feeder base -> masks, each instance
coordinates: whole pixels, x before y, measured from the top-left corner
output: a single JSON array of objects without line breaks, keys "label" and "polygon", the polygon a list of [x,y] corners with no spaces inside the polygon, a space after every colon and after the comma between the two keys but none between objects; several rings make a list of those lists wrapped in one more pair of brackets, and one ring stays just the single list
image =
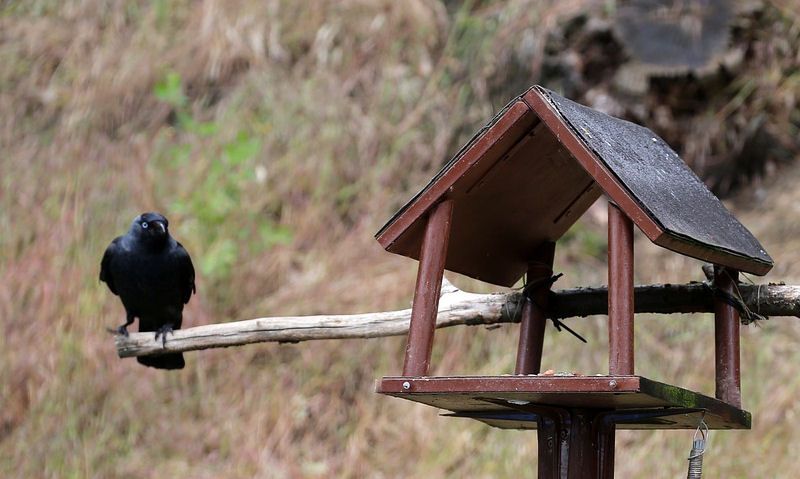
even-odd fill
[{"label": "feeder base", "polygon": [[542,375],[508,376],[387,377],[376,382],[376,392],[406,399],[447,410],[446,416],[472,418],[495,427],[507,429],[538,429],[544,418],[552,416],[554,410],[586,410],[618,429],[696,429],[702,417],[710,429],[751,429],[750,413],[719,400],[686,389],[637,376],[548,376]]}]

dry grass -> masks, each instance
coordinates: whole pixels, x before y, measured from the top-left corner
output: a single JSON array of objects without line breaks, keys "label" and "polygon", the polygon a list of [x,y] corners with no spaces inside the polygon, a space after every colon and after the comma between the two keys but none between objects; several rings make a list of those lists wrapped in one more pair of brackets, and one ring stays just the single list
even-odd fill
[{"label": "dry grass", "polygon": [[[536,58],[561,18],[586,7],[586,2],[465,2],[318,1],[313,7],[290,1],[58,1],[0,2],[0,283],[0,475],[7,477],[257,477],[534,476],[536,442],[533,434],[493,430],[470,422],[437,418],[435,410],[373,395],[372,380],[399,371],[403,339],[256,346],[189,354],[187,370],[169,375],[117,359],[105,328],[121,321],[121,306],[96,279],[102,250],[138,212],[154,208],[166,213],[200,269],[198,292],[185,314],[188,325],[265,315],[351,312],[405,307],[410,300],[416,264],[383,252],[371,237],[384,219],[417,190],[472,131],[517,90],[539,78],[533,63],[515,77],[507,66]],[[796,430],[800,325],[778,318],[743,335],[744,401],[755,415],[753,432],[715,434],[706,463],[711,477],[790,477],[800,438]],[[642,318],[637,327],[638,365],[643,374],[711,392],[710,322],[698,317],[669,321]],[[800,237],[795,185],[800,172],[794,168],[773,184],[765,181],[739,212],[779,263],[773,277],[798,282],[796,237]],[[512,369],[516,329],[442,331],[434,353],[437,372],[499,373]],[[620,477],[680,475],[684,468],[690,433],[619,434],[617,461]],[[564,285],[602,283],[602,212],[578,226],[557,259]],[[593,372],[605,370],[603,319],[575,323],[593,342],[585,348],[563,335],[549,335],[545,362],[559,369]],[[699,277],[698,263],[663,253],[640,241],[639,281],[682,281]],[[484,290],[488,287],[459,277],[458,284]]]}]

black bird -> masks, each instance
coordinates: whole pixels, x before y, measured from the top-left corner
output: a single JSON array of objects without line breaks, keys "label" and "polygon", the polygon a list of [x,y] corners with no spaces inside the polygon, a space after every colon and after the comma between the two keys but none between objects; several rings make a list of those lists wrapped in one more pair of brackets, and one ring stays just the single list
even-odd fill
[{"label": "black bird", "polygon": [[[114,239],[106,250],[101,261],[100,280],[107,284],[112,293],[119,295],[127,313],[126,323],[118,327],[116,332],[128,336],[127,327],[139,317],[139,332],[155,332],[155,339],[162,338],[162,344],[166,344],[166,335],[181,327],[183,308],[195,291],[195,271],[189,254],[180,243],[170,236],[168,229],[168,220],[161,214],[149,212],[136,216],[127,234]],[[172,353],[156,356],[137,356],[138,362],[147,366],[163,369],[182,369],[185,365],[182,353]]]}]

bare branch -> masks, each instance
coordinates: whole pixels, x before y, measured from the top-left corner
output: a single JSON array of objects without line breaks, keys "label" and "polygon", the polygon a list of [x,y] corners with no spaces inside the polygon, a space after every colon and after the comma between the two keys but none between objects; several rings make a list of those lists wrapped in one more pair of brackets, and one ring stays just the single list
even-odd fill
[{"label": "bare branch", "polygon": [[[291,342],[326,339],[367,338],[402,335],[408,332],[411,310],[407,310],[346,315],[334,315],[283,317],[269,317],[226,323],[213,324],[178,330],[169,336],[165,347],[154,339],[154,333],[131,333],[129,337],[117,336],[115,340],[119,357],[128,357],[234,346],[268,341]],[[436,328],[460,325],[485,325],[518,322],[522,298],[520,293],[475,294],[461,291],[445,280],[442,289]],[[707,283],[690,283],[681,285],[649,285],[635,287],[635,312],[640,313],[712,312],[713,291]],[[740,294],[745,304],[753,311],[765,316],[800,316],[800,286],[776,285],[749,285],[739,284]],[[548,317],[559,318],[607,314],[607,288],[599,287],[567,289],[553,292],[549,305]]]}]

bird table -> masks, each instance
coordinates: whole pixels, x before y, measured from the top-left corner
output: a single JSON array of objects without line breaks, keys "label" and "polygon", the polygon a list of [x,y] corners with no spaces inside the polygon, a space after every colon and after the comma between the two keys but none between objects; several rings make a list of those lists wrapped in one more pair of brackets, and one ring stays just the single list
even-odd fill
[{"label": "bird table", "polygon": [[[741,408],[738,311],[731,304],[739,270],[763,276],[774,263],[756,238],[734,217],[664,141],[648,129],[583,106],[536,85],[512,101],[484,126],[417,195],[399,210],[375,236],[385,250],[419,260],[419,265],[402,375],[381,378],[375,391],[448,410],[450,416],[475,419],[499,428],[538,430],[539,478],[611,478],[614,470],[614,437],[616,429],[694,429],[703,421],[712,429],[750,429],[751,415]],[[633,225],[654,243],[671,251],[713,263],[715,295],[715,398],[636,375],[634,367]],[[608,198],[608,324],[609,346],[608,375],[539,375],[556,242],[602,194]],[[525,274],[527,300],[522,310],[515,373],[492,376],[428,376],[440,288],[445,269],[498,285],[512,286]]]}]

